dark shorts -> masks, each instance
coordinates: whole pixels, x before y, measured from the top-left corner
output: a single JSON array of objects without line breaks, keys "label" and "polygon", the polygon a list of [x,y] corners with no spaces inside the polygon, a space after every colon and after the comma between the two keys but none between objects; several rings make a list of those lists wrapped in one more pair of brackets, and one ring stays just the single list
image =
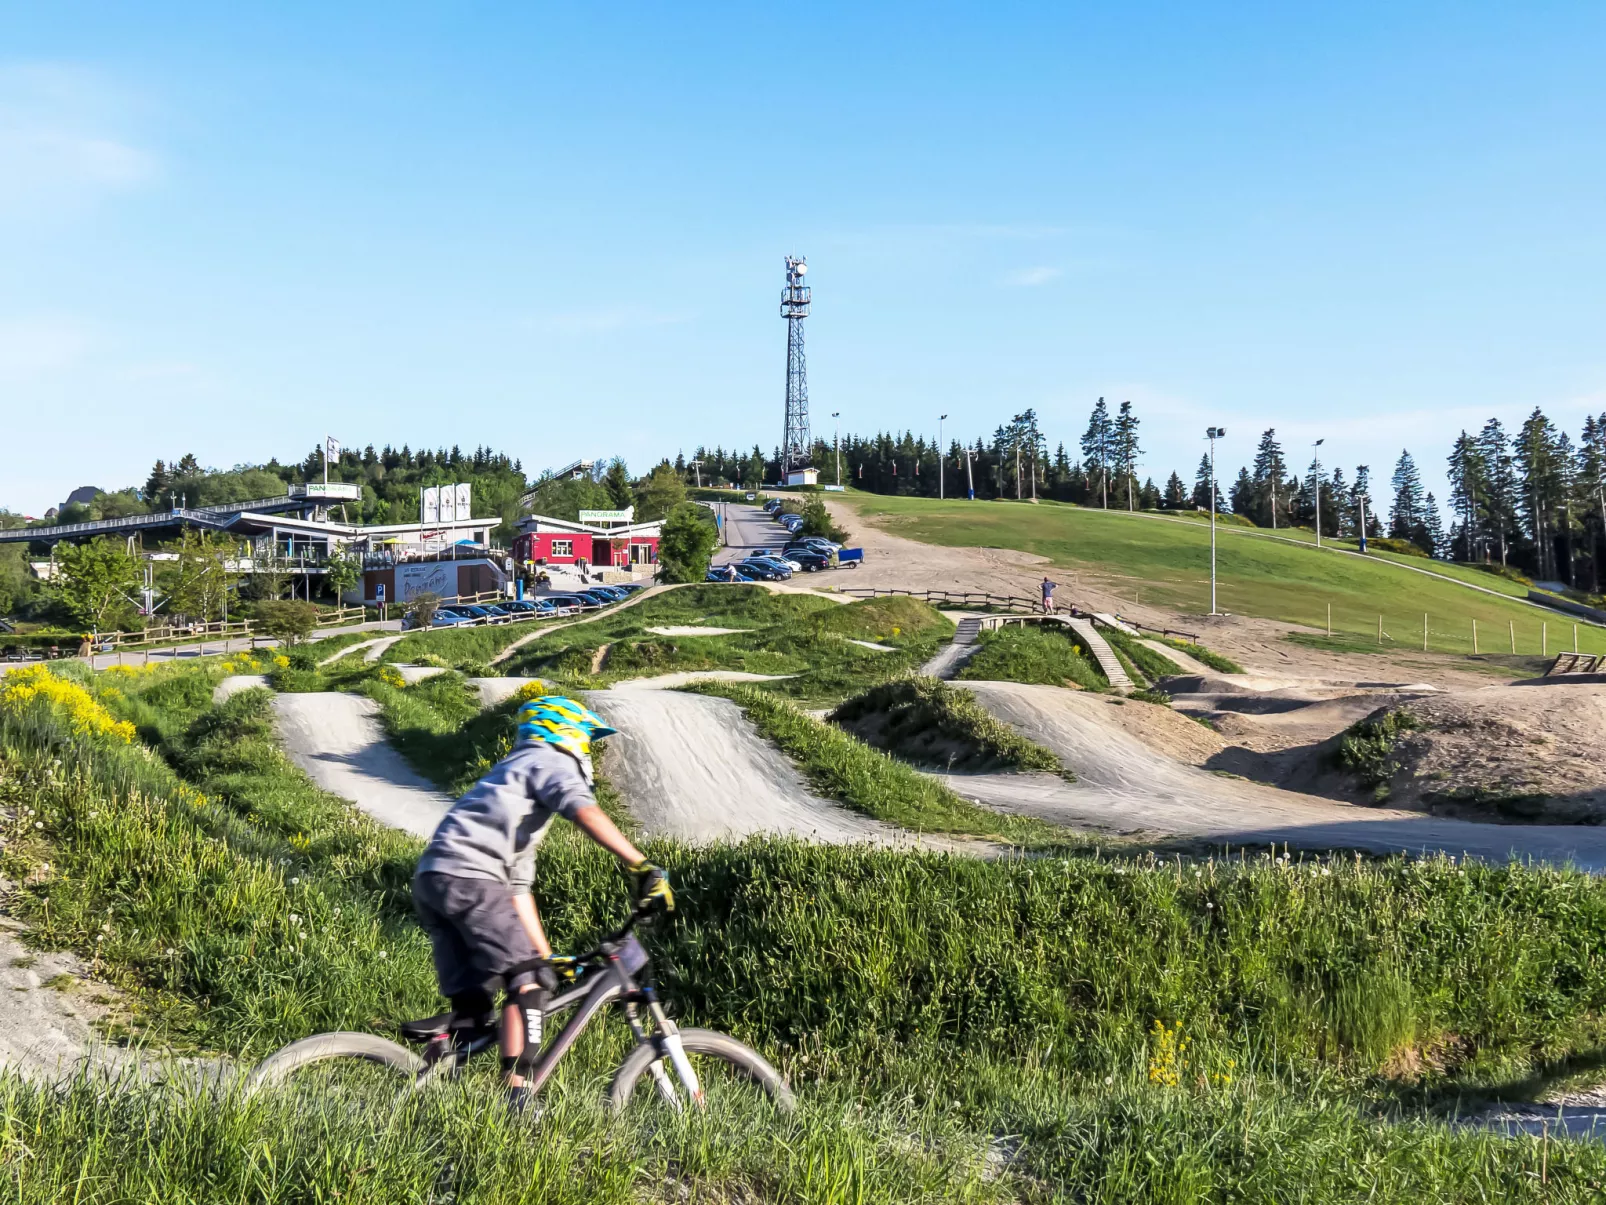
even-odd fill
[{"label": "dark shorts", "polygon": [[513,890],[505,883],[433,872],[417,873],[412,884],[416,915],[431,939],[434,963],[441,992],[449,997],[484,987],[495,988],[509,969],[539,957],[513,906]]}]

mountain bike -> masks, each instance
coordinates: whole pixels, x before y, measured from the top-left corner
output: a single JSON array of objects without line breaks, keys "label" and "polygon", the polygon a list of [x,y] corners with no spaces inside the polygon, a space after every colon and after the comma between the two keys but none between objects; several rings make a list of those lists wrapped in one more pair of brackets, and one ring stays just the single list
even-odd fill
[{"label": "mountain bike", "polygon": [[[705,1108],[710,1094],[719,1099],[755,1094],[785,1112],[795,1107],[795,1098],[781,1074],[759,1054],[732,1037],[707,1029],[678,1027],[666,1014],[653,980],[649,955],[634,930],[650,913],[637,909],[624,926],[577,959],[574,981],[550,1000],[542,1013],[544,1019],[574,1010],[564,1027],[544,1046],[525,1080],[537,1094],[590,1023],[609,1005],[621,1008],[637,1043],[612,1076],[606,1099],[614,1111],[630,1104],[644,1075],[649,1075],[660,1100],[674,1111]],[[256,1067],[244,1081],[247,1095],[275,1087],[375,1100],[414,1093],[457,1076],[474,1055],[497,1051],[498,1025],[462,1029],[450,1012],[397,1026],[404,1040],[422,1048],[420,1053],[376,1034],[332,1031],[287,1044]]]}]

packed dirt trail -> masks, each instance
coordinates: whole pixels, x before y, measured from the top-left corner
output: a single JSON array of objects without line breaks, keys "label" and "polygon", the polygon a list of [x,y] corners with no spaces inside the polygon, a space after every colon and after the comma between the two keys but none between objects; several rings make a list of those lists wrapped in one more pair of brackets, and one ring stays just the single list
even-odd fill
[{"label": "packed dirt trail", "polygon": [[[866,842],[904,846],[918,843],[915,836],[850,811],[813,793],[791,760],[760,736],[736,704],[726,699],[674,691],[666,679],[624,683],[588,695],[588,703],[621,732],[608,739],[607,772],[624,795],[633,816],[647,834],[698,842],[734,840],[760,833],[789,835],[829,843]],[[927,848],[948,848],[950,843],[925,841]],[[674,675],[675,680],[715,675]]]},{"label": "packed dirt trail", "polygon": [[1345,804],[1205,771],[1176,761],[1109,723],[1101,713],[1109,704],[1106,699],[1056,687],[1002,682],[964,682],[989,712],[1058,755],[1078,779],[1074,784],[1052,775],[951,775],[947,781],[958,793],[990,806],[1062,824],[1128,834],[1169,834],[1237,845],[1288,844],[1295,847],[1358,849],[1374,852],[1439,852],[1502,861],[1512,855],[1599,872],[1606,869],[1606,830],[1596,827],[1556,825],[1503,826],[1431,818],[1415,813]]},{"label": "packed dirt trail", "polygon": [[428,838],[453,801],[412,769],[388,743],[377,717],[378,705],[363,696],[339,693],[276,694],[274,702],[282,745],[290,758],[322,788],[349,801],[378,821],[420,837]]}]

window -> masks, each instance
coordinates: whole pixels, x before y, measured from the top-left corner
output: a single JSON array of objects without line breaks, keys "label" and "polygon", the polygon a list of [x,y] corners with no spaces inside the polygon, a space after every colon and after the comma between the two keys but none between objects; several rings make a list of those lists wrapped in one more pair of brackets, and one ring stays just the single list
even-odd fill
[{"label": "window", "polygon": [[554,557],[573,557],[573,540],[553,540],[551,547],[551,555]]}]

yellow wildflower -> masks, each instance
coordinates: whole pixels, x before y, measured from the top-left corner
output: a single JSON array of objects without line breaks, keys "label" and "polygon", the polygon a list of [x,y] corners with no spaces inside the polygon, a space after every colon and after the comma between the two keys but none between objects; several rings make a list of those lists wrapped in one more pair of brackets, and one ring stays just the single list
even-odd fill
[{"label": "yellow wildflower", "polygon": [[275,666],[281,669],[285,669],[289,667],[290,663],[288,657],[282,655],[276,655],[273,659]]},{"label": "yellow wildflower", "polygon": [[36,699],[44,700],[59,713],[64,713],[75,733],[82,735],[106,735],[127,743],[132,741],[136,729],[131,723],[116,720],[84,687],[55,675],[45,666],[36,666],[0,677],[0,710],[19,711]]}]

